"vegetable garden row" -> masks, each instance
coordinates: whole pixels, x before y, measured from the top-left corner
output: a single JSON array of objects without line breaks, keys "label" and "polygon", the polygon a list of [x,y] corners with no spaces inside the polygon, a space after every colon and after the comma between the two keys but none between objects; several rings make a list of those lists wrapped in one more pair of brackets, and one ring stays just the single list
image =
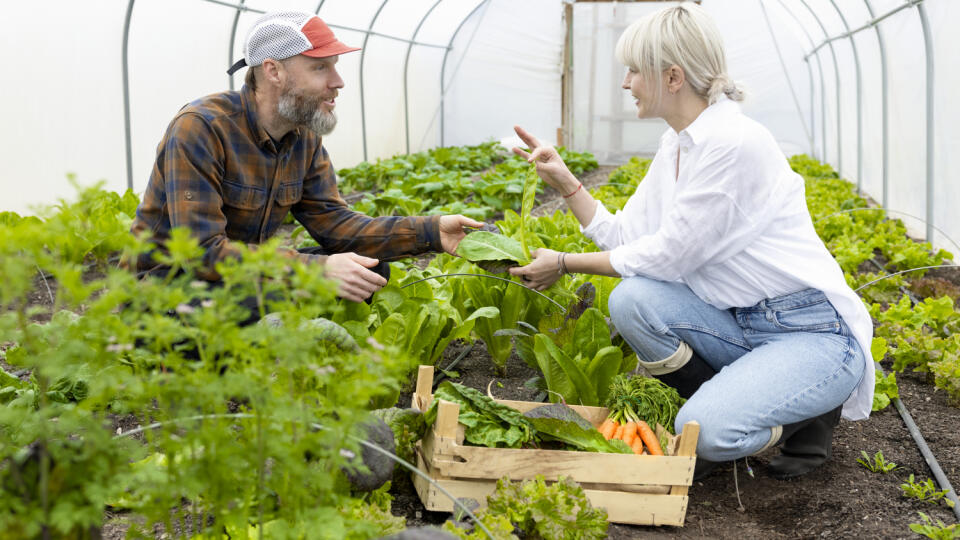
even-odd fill
[{"label": "vegetable garden row", "polygon": [[[127,232],[139,199],[90,187],[34,218],[0,213],[0,268],[2,272],[0,327],[0,528],[9,538],[96,537],[107,526],[121,524],[129,536],[155,536],[160,530],[179,537],[374,538],[403,530],[404,518],[391,515],[389,486],[366,485],[376,470],[362,441],[375,439],[371,410],[392,429],[381,442],[407,461],[415,460],[414,445],[435,417],[390,409],[413,391],[418,365],[438,366],[449,344],[482,340],[496,369],[503,373],[512,354],[541,374],[532,382],[551,403],[612,407],[614,420],[645,421],[660,437],[639,431],[650,452],[669,449],[677,400],[650,380],[635,376],[636,356],[608,324],[607,298],[619,279],[569,274],[541,295],[510,279],[506,266],[528,261],[531,250],[596,251],[569,212],[534,218],[536,199],[546,197],[529,165],[490,142],[476,147],[442,148],[340,170],[342,192],[355,209],[374,216],[457,212],[495,222],[496,230],[471,233],[460,247],[461,258],[440,254],[423,267],[409,260],[392,263],[392,280],[366,304],[335,299],[332,286],[312,269],[275,251],[279,246],[312,244],[301,227],[222,266],[220,287],[189,278],[201,251],[186,231],[174,231],[165,262],[174,269],[165,279],[138,280],[117,262],[150,248]],[[790,164],[806,178],[808,204],[817,230],[876,319],[873,355],[890,373],[877,373],[876,411],[896,396],[896,372],[925,372],[933,384],[960,404],[960,316],[955,305],[960,289],[951,281],[917,270],[874,282],[887,274],[950,262],[951,254],[911,240],[901,222],[872,207],[830,168],[805,156],[794,156]],[[483,527],[444,525],[448,532],[464,537],[509,536],[516,531],[551,539],[579,535],[602,538],[607,529],[607,512],[591,506],[577,483],[502,480],[479,517]],[[613,453],[643,452],[595,430],[491,411],[496,405],[483,393],[445,381],[436,394],[460,405],[466,443],[504,448],[552,448]],[[612,210],[620,208],[643,178],[648,162],[634,157],[592,193]],[[597,167],[591,156],[563,150],[562,155],[576,175]],[[264,323],[241,326],[248,315],[236,303],[254,296]],[[649,401],[642,410],[625,407],[617,399],[634,391]]]}]

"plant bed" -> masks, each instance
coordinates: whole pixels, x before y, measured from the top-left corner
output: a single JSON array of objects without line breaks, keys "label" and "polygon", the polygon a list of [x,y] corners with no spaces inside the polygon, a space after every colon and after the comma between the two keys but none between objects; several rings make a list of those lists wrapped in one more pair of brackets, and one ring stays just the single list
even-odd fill
[{"label": "plant bed", "polygon": [[[675,440],[673,455],[662,456],[579,452],[560,450],[493,448],[463,445],[462,429],[458,426],[459,405],[441,400],[436,422],[417,446],[417,467],[455,497],[475,499],[482,504],[495,487],[497,479],[506,476],[513,480],[523,480],[542,475],[548,480],[567,477],[581,484],[592,504],[606,509],[610,522],[640,525],[683,525],[688,504],[688,491],[692,480],[699,426],[696,422],[687,423]],[[453,512],[453,501],[435,486],[416,474],[413,483],[426,510]],[[432,401],[433,366],[421,366],[411,406],[424,412]],[[599,426],[610,412],[604,407],[569,406],[595,426]],[[543,404],[536,402],[496,400],[523,413]]]}]

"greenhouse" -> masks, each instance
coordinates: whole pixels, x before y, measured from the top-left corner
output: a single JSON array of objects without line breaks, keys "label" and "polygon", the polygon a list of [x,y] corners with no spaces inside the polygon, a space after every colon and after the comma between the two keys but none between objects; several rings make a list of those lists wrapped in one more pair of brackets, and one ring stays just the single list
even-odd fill
[{"label": "greenhouse", "polygon": [[960,83],[960,10],[953,0],[172,0],[9,3],[0,44],[12,54],[3,113],[17,129],[4,131],[0,238],[0,538],[394,538],[960,538],[960,410],[960,213],[960,159],[960,105],[949,90]]}]

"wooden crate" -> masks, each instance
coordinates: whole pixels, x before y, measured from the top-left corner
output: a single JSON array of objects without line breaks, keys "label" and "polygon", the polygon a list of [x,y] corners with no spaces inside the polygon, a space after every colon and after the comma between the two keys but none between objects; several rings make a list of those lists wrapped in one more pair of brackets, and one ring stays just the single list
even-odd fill
[{"label": "wooden crate", "polygon": [[[486,496],[494,491],[497,479],[507,475],[511,480],[525,480],[542,474],[547,480],[556,480],[563,475],[581,484],[592,505],[606,508],[610,522],[645,525],[683,526],[688,502],[688,491],[692,481],[699,424],[695,422],[686,423],[678,438],[675,456],[659,456],[531,449],[507,449],[463,445],[463,426],[458,423],[459,405],[441,400],[435,424],[417,445],[417,466],[456,498],[473,498],[485,506]],[[453,512],[453,501],[433,485],[415,473],[413,478],[416,489],[427,510]],[[432,401],[433,366],[420,366],[416,390],[412,398],[412,407],[425,411]],[[608,415],[608,409],[600,407],[570,406],[597,427]],[[544,403],[498,400],[498,402],[524,412]]]}]

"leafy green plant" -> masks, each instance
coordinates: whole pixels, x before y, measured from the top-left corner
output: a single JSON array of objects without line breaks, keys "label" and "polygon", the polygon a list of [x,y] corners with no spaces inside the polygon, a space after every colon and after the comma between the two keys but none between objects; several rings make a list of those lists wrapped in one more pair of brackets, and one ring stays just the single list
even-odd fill
[{"label": "leafy green plant", "polygon": [[427,426],[433,425],[437,417],[439,400],[446,400],[460,405],[459,422],[466,426],[465,440],[474,444],[490,447],[518,448],[534,440],[535,431],[530,421],[513,408],[496,402],[479,391],[450,381],[443,381],[434,392],[434,398],[429,408],[424,412]]},{"label": "leafy green plant", "polygon": [[[884,409],[891,404],[891,400],[899,397],[899,392],[896,379],[896,373],[892,372],[885,376],[883,375],[882,370],[875,370],[875,387],[872,411],[876,412]],[[876,340],[881,338],[874,338]]]},{"label": "leafy green plant", "polygon": [[933,504],[938,504],[941,500],[945,500],[948,506],[953,507],[953,501],[945,498],[950,490],[937,490],[933,480],[928,478],[923,482],[915,482],[914,475],[910,474],[907,482],[901,484],[900,486],[904,496]]},{"label": "leafy green plant", "polygon": [[939,519],[935,524],[928,516],[922,512],[918,512],[923,522],[921,523],[913,523],[909,525],[910,530],[918,534],[934,540],[952,540],[960,538],[960,527],[956,524],[946,525]]},{"label": "leafy green plant", "polygon": [[556,313],[541,320],[539,329],[524,326],[497,332],[502,336],[510,336],[516,339],[519,355],[527,364],[540,369],[551,400],[583,405],[598,406],[606,400],[610,390],[610,385],[616,375],[633,367],[626,359],[622,349],[612,343],[609,327],[601,312],[593,307],[587,307],[575,316],[571,316],[572,306],[566,317]]},{"label": "leafy green plant", "polygon": [[[580,485],[565,477],[560,477],[557,482],[548,484],[541,474],[532,479],[522,482],[512,482],[507,478],[500,479],[494,492],[487,497],[487,508],[481,511],[478,516],[486,524],[485,516],[503,516],[526,538],[541,538],[545,540],[598,539],[607,537],[607,512],[601,508],[593,508]],[[463,538],[478,538],[448,522],[444,524],[444,530]]]},{"label": "leafy green plant", "polygon": [[890,472],[900,467],[895,463],[886,461],[881,451],[877,451],[872,458],[864,451],[861,452],[862,457],[857,459],[858,463],[872,472],[876,473],[885,474]]},{"label": "leafy green plant", "polygon": [[[201,252],[187,231],[175,230],[164,261],[185,273],[141,280],[127,271],[108,267],[91,280],[79,262],[110,242],[90,242],[97,235],[63,236],[65,223],[83,224],[75,210],[67,221],[62,212],[45,220],[10,220],[0,227],[0,263],[6,282],[0,290],[0,335],[12,343],[3,360],[26,377],[0,376],[0,482],[0,529],[12,537],[77,537],[97,534],[107,501],[124,501],[138,518],[130,534],[151,534],[155,525],[172,532],[175,522],[190,521],[214,531],[270,527],[272,538],[292,537],[303,527],[329,527],[350,536],[367,525],[337,511],[353,500],[339,472],[346,460],[340,449],[356,453],[357,443],[349,437],[352,427],[365,417],[369,404],[395,387],[399,371],[394,359],[367,345],[347,351],[320,337],[323,332],[306,323],[319,317],[329,318],[340,309],[329,283],[316,270],[278,254],[276,242],[240,252],[240,258],[217,266],[224,281],[215,287],[190,277]],[[35,306],[30,299],[38,266],[50,277],[52,306]],[[283,326],[239,324],[251,314],[239,303],[253,297],[257,314],[279,313]],[[131,256],[148,248],[124,231],[124,240],[103,252],[111,257],[119,245]],[[145,426],[116,436],[118,418]],[[136,465],[149,455],[164,456],[164,465]],[[98,201],[123,201],[92,195],[83,204],[93,209]]]}]

